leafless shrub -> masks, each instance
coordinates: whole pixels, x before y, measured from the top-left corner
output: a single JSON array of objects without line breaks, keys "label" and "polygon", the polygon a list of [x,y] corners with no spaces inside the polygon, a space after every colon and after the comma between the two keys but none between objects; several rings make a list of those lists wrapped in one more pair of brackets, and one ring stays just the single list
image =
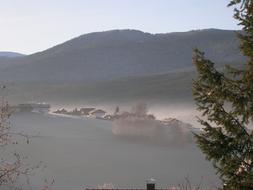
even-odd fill
[{"label": "leafless shrub", "polygon": [[[16,151],[8,150],[12,147],[19,143],[18,142],[15,137],[21,137],[28,145],[30,141],[30,137],[28,135],[18,132],[18,133],[11,131],[10,118],[13,111],[4,97],[1,97],[0,104],[0,189],[8,189],[19,190],[23,189],[22,184],[21,186],[20,180],[25,181],[24,185],[25,183],[26,188],[33,189],[30,185],[30,176],[34,175],[34,174],[37,169],[41,169],[45,167],[42,162],[37,163],[39,164],[33,165],[25,162],[26,158],[20,154]],[[50,190],[52,185],[53,185],[54,181],[50,182],[49,183],[46,179],[43,186],[42,185],[42,190]]]},{"label": "leafless shrub", "polygon": [[216,188],[206,188],[202,187],[203,177],[202,177],[200,181],[197,185],[193,185],[188,177],[186,177],[183,183],[178,184],[173,190],[218,190],[218,188],[214,187]]}]

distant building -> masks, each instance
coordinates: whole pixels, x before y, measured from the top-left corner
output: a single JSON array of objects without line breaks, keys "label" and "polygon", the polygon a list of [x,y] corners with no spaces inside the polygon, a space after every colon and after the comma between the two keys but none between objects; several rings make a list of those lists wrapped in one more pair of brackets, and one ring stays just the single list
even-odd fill
[{"label": "distant building", "polygon": [[107,188],[109,187],[90,188],[86,188],[86,190],[179,190],[179,188],[175,187],[162,189],[158,189],[155,187],[155,183],[153,179],[149,180],[148,179],[146,186],[146,188],[109,188],[111,187]]},{"label": "distant building", "polygon": [[82,115],[89,115],[90,113],[91,112],[95,110],[95,108],[81,108],[80,111]]},{"label": "distant building", "polygon": [[95,110],[90,112],[90,116],[92,116],[96,118],[103,118],[105,116],[106,112],[104,110],[98,109],[99,110]]},{"label": "distant building", "polygon": [[67,114],[69,112],[67,110],[63,109],[59,109],[55,111],[52,113],[61,114]]},{"label": "distant building", "polygon": [[42,113],[46,113],[50,111],[50,104],[44,103],[22,103],[24,104],[20,104],[16,106],[16,111],[19,112],[31,112]]}]

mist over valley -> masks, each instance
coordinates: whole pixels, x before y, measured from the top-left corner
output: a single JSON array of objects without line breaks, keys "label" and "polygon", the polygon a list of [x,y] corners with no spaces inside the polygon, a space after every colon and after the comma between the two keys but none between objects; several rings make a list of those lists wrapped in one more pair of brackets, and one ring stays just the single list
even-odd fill
[{"label": "mist over valley", "polygon": [[[80,189],[86,187],[95,187],[100,184],[111,183],[118,187],[143,187],[144,182],[151,177],[155,177],[161,187],[171,187],[180,183],[188,176],[194,184],[198,184],[203,176],[203,185],[207,187],[218,186],[220,182],[210,164],[201,153],[197,147],[193,138],[193,132],[201,133],[201,127],[196,118],[198,114],[192,95],[192,82],[196,77],[196,72],[192,63],[192,50],[197,47],[206,52],[206,56],[217,63],[216,67],[221,71],[227,63],[237,66],[246,59],[240,54],[238,46],[239,42],[236,36],[236,31],[213,29],[205,29],[186,32],[159,34],[151,34],[136,30],[115,30],[86,34],[70,40],[41,52],[29,55],[18,55],[10,53],[6,56],[0,56],[0,81],[4,88],[1,94],[15,107],[28,105],[29,110],[15,112],[10,119],[11,124],[15,130],[24,133],[33,137],[28,145],[22,143],[17,145],[31,162],[42,161],[48,167],[38,176],[53,176],[56,189],[66,190],[71,189]],[[51,113],[57,110],[77,110],[83,108],[91,108],[105,110],[105,116],[97,118],[88,114],[84,115],[59,114]],[[35,106],[50,105],[50,112],[34,112],[30,110],[30,104]],[[147,107],[137,110],[139,103],[143,103]],[[32,187],[38,187],[37,177],[35,177]],[[116,114],[114,113],[117,106],[121,110]]]}]

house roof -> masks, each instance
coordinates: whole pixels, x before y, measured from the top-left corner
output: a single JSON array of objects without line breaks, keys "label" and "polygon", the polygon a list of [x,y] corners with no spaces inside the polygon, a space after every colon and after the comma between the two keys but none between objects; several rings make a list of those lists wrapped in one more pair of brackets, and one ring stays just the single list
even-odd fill
[{"label": "house roof", "polygon": [[103,110],[100,109],[96,110],[95,110],[90,113],[92,114],[103,113],[103,114],[107,113]]}]

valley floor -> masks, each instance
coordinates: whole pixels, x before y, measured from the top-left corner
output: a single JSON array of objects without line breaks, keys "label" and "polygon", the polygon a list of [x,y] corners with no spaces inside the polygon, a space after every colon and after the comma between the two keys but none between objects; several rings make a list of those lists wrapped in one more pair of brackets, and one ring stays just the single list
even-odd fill
[{"label": "valley floor", "polygon": [[113,135],[111,122],[87,118],[71,118],[57,116],[48,114],[22,113],[12,115],[11,124],[15,130],[24,132],[33,137],[30,144],[22,143],[16,146],[18,150],[28,157],[31,163],[43,161],[47,168],[42,172],[38,172],[33,184],[36,188],[39,183],[37,183],[41,177],[52,177],[56,181],[54,185],[55,189],[67,190],[72,189],[82,189],[86,187],[97,187],[97,185],[107,183],[113,183],[117,187],[144,187],[146,179],[153,177],[157,179],[158,186],[163,187],[169,187],[183,182],[185,177],[189,177],[193,184],[198,184],[203,176],[203,185],[212,187],[218,184],[219,182],[210,163],[206,161],[195,145],[175,146],[166,146],[149,143],[143,141],[123,139]]}]

